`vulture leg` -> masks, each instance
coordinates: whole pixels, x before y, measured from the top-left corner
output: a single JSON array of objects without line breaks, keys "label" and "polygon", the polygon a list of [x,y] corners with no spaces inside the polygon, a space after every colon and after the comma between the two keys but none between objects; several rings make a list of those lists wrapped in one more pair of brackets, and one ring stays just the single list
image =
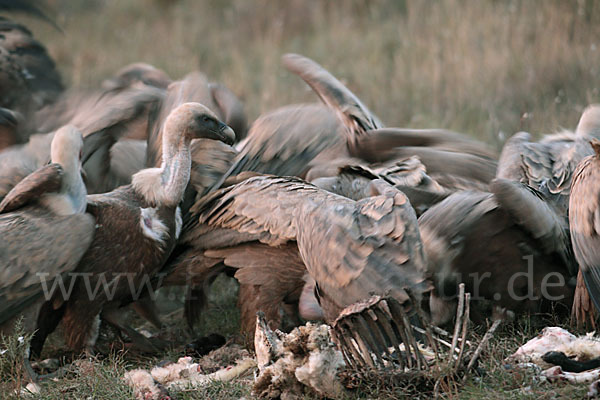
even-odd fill
[{"label": "vulture leg", "polygon": [[60,322],[63,316],[64,308],[60,308],[55,310],[51,302],[45,302],[40,309],[37,322],[37,329],[31,340],[30,347],[30,355],[36,358],[40,356],[42,351],[43,346],[48,335],[54,331]]},{"label": "vulture leg", "polygon": [[29,357],[25,357],[23,363],[24,368],[31,381],[32,382],[37,383],[41,381],[51,379],[60,378],[66,375],[70,370],[70,364],[62,367],[51,373],[41,375],[36,373],[33,368]]},{"label": "vulture leg", "polygon": [[279,328],[281,321],[280,306],[281,302],[264,302],[259,285],[245,284],[241,283],[238,296],[238,306],[240,310],[241,327],[241,331],[250,344],[254,344],[254,335],[256,328],[256,318],[257,312],[261,311],[266,319],[270,328],[273,329]]},{"label": "vulture leg", "polygon": [[576,326],[579,329],[583,327],[590,327],[594,330],[596,330],[596,314],[594,305],[591,300],[589,293],[586,287],[582,272],[580,270],[577,275],[577,281],[572,310],[571,324]]},{"label": "vulture leg", "polygon": [[130,348],[146,353],[155,353],[168,348],[169,342],[155,338],[148,338],[129,326],[123,321],[124,317],[122,310],[117,307],[113,308],[105,308],[102,313],[102,318],[109,323],[128,336],[132,342]]},{"label": "vulture leg", "polygon": [[324,316],[323,311],[320,306],[314,292],[315,290],[315,284],[314,279],[310,278],[305,284],[301,293],[299,302],[298,307],[300,315],[303,319],[308,320],[324,320]]},{"label": "vulture leg", "polygon": [[148,297],[142,297],[132,304],[131,307],[136,313],[145,319],[149,322],[156,328],[159,330],[161,330],[165,327],[160,319],[158,310],[154,301]]}]

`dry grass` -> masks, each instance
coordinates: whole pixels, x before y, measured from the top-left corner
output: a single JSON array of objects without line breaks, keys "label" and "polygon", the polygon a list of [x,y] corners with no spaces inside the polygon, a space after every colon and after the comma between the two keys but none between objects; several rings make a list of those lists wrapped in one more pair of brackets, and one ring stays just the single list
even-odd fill
[{"label": "dry grass", "polygon": [[279,57],[286,52],[298,52],[317,60],[348,84],[389,126],[442,127],[470,133],[495,143],[501,130],[507,136],[521,129],[543,132],[574,126],[585,104],[599,101],[600,75],[600,3],[593,0],[568,1],[556,0],[414,0],[350,0],[339,2],[320,0],[292,0],[284,2],[264,0],[213,0],[115,1],[89,0],[78,2],[53,0],[59,10],[56,17],[65,30],[62,34],[39,22],[29,23],[57,61],[66,81],[72,86],[95,86],[104,77],[130,62],[145,61],[164,69],[173,77],[179,77],[194,69],[201,69],[213,79],[223,81],[244,98],[251,120],[264,111],[292,102],[317,100],[303,84],[280,66]]},{"label": "dry grass", "polygon": [[[145,61],[163,69],[175,78],[199,68],[212,79],[224,82],[243,98],[251,121],[266,110],[290,103],[317,100],[307,87],[280,66],[280,55],[295,51],[317,60],[342,80],[390,126],[447,128],[465,132],[499,146],[501,138],[523,128],[537,134],[574,126],[584,106],[600,99],[600,2],[592,0],[567,1],[557,0],[356,0],[336,1],[314,0],[164,0],[160,1],[138,0],[50,0],[64,34],[41,22],[18,16],[48,48],[69,87],[96,87],[101,80],[129,62]],[[482,363],[488,375],[470,380],[460,392],[447,394],[449,398],[581,398],[586,388],[546,386],[533,383],[531,377],[506,370],[500,361],[538,331],[522,324],[499,335]],[[132,395],[119,379],[125,369],[133,366],[118,355],[94,362],[94,372],[88,376],[48,384],[42,398],[128,398]],[[214,300],[212,312],[205,317],[203,333],[219,332],[232,335],[237,325],[234,295]],[[237,398],[249,395],[247,386],[233,383],[212,385],[203,392],[181,393],[180,398]],[[406,395],[401,388],[370,387],[368,393],[356,393],[356,397],[400,398]]]}]

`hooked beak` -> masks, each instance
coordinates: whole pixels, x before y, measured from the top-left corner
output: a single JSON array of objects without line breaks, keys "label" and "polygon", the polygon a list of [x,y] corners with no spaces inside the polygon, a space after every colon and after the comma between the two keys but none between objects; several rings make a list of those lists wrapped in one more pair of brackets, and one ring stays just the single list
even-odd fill
[{"label": "hooked beak", "polygon": [[219,140],[220,140],[229,145],[232,145],[235,141],[236,136],[235,135],[234,131],[227,125],[223,123],[220,123],[219,126],[218,134]]}]

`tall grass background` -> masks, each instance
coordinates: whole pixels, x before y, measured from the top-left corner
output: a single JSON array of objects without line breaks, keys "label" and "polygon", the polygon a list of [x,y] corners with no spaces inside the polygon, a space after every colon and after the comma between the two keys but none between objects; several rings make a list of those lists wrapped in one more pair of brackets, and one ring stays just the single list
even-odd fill
[{"label": "tall grass background", "polygon": [[467,133],[497,145],[507,136],[521,129],[537,134],[574,127],[582,110],[587,104],[600,101],[600,2],[593,0],[350,0],[337,1],[317,0],[84,0],[78,1],[48,0],[53,14],[62,28],[62,33],[43,23],[22,18],[48,48],[69,86],[92,87],[127,63],[144,61],[163,69],[175,79],[193,70],[202,70],[211,79],[223,82],[243,98],[251,121],[265,111],[288,103],[317,100],[299,79],[285,71],[280,63],[280,56],[287,52],[298,52],[318,61],[344,82],[389,126],[416,127],[442,127]]}]

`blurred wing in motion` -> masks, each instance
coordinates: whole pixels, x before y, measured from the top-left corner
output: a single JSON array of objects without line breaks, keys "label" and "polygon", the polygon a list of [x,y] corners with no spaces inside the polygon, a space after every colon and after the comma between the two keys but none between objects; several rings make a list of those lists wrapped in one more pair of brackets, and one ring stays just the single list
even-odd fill
[{"label": "blurred wing in motion", "polygon": [[490,190],[501,207],[510,213],[516,223],[528,231],[542,246],[547,253],[556,253],[561,255],[565,263],[570,269],[571,273],[575,276],[577,269],[572,255],[569,236],[566,223],[546,201],[532,188],[521,183],[503,179],[495,179],[490,185]]},{"label": "blurred wing in motion", "polygon": [[60,27],[56,23],[56,22],[49,17],[45,11],[43,2],[39,0],[0,0],[0,11],[7,12],[17,12],[26,14],[43,20],[47,22],[60,31]]},{"label": "blurred wing in motion", "polygon": [[428,147],[402,147],[394,149],[395,158],[405,158],[413,156],[417,156],[423,165],[425,165],[428,175],[446,189],[454,190],[475,189],[485,188],[495,176],[497,163],[494,160],[469,154],[446,151]]},{"label": "blurred wing in motion", "polygon": [[143,63],[133,63],[122,68],[111,78],[106,79],[102,83],[102,88],[110,91],[117,90],[121,90],[132,87],[133,85],[140,84],[151,86],[165,90],[172,81],[170,77],[163,71],[149,64]]},{"label": "blurred wing in motion", "polygon": [[334,110],[347,130],[347,140],[350,144],[355,143],[357,139],[367,131],[384,127],[381,121],[344,85],[336,78],[321,66],[309,58],[296,54],[287,54],[282,57],[283,64],[286,68],[301,77],[315,92],[327,106]]},{"label": "blurred wing in motion", "polygon": [[439,150],[453,152],[464,153],[484,158],[493,159],[497,157],[496,153],[484,143],[459,133],[447,130],[439,129],[412,129],[390,128],[383,128],[370,131],[365,135],[358,139],[355,150],[357,155],[365,154],[363,158],[368,159],[373,158],[373,156],[379,157],[379,161],[385,161],[386,154],[392,155],[394,150],[399,147],[432,147]]},{"label": "blurred wing in motion", "polygon": [[229,170],[213,185],[212,190],[220,188],[227,178],[245,171],[252,171],[283,176],[304,176],[311,166],[321,161],[329,161],[344,153],[345,146],[339,133],[341,126],[334,114],[326,107],[319,104],[299,104],[282,107],[259,117],[252,125],[240,151]]},{"label": "blurred wing in motion", "polygon": [[225,85],[217,83],[210,83],[209,86],[212,98],[216,105],[217,112],[220,116],[222,121],[234,130],[236,138],[236,142],[239,142],[245,138],[247,133],[248,127],[247,117],[244,108],[243,104],[237,96],[228,88]]}]

